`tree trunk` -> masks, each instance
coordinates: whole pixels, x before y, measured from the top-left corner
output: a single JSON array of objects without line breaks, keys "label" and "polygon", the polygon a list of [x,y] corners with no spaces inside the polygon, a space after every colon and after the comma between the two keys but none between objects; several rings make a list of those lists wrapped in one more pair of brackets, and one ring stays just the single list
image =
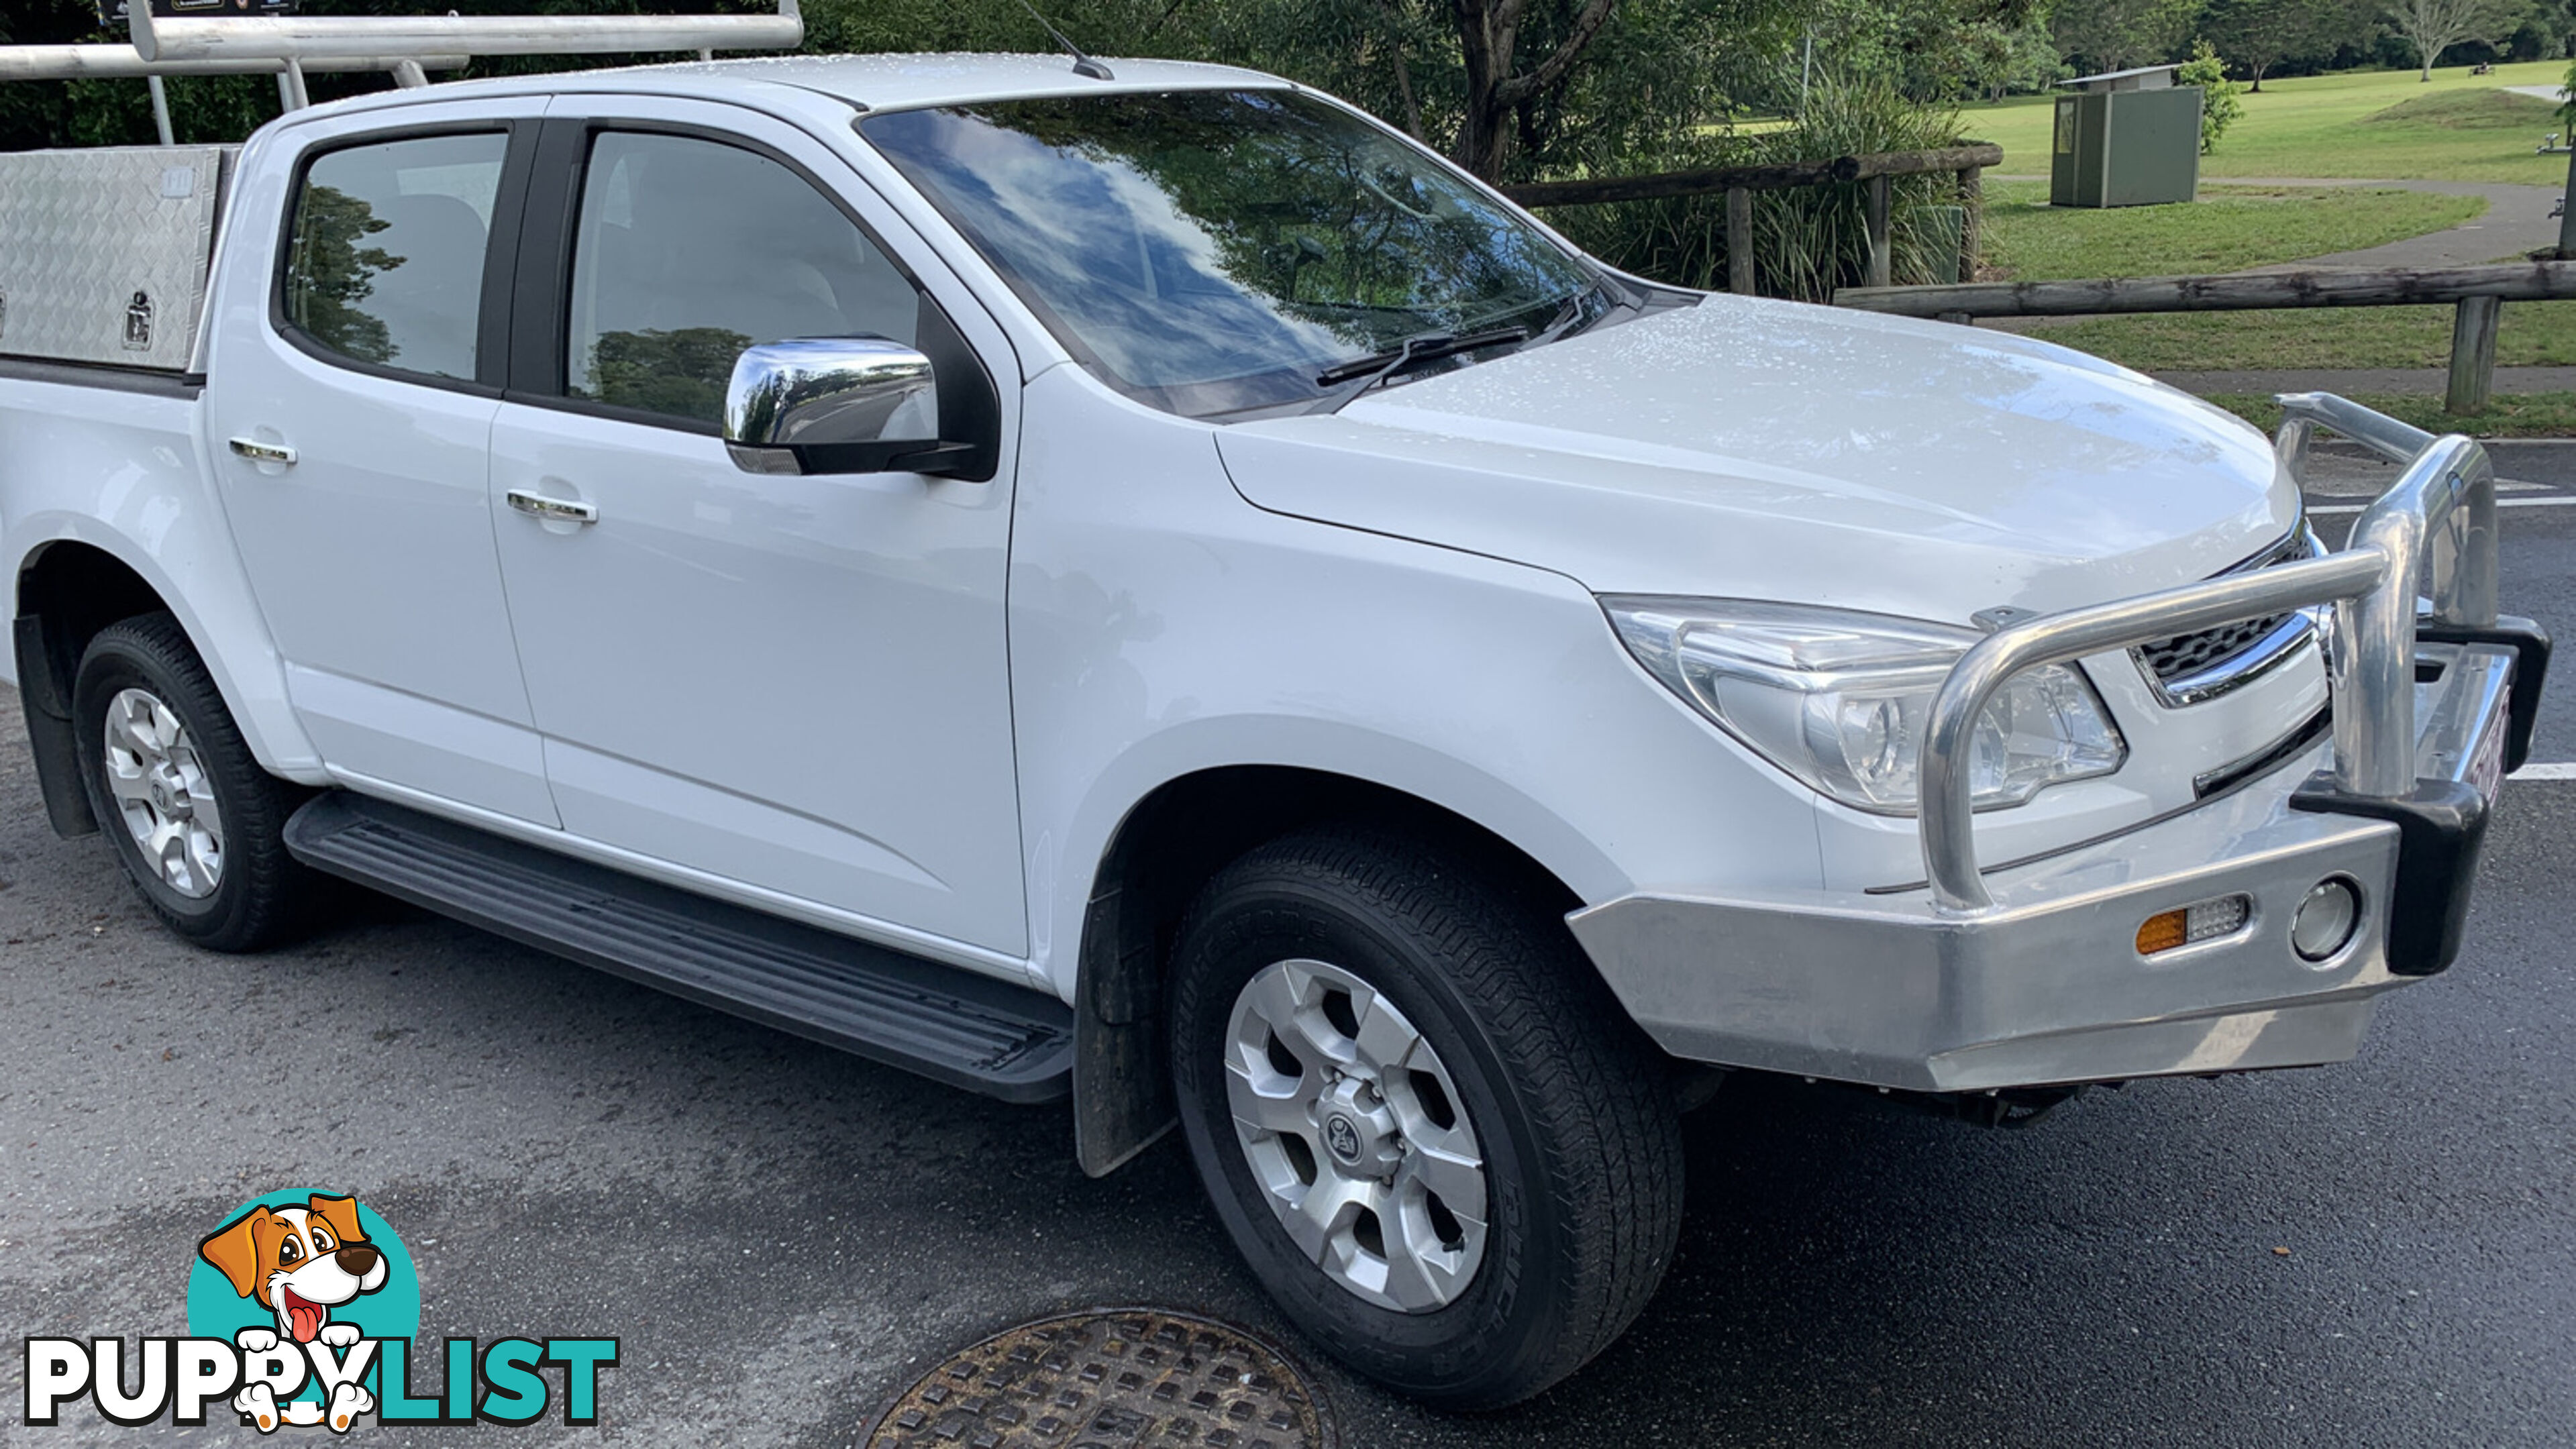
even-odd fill
[{"label": "tree trunk", "polygon": [[1607,20],[1616,0],[1587,0],[1564,41],[1532,70],[1514,74],[1518,26],[1528,0],[1452,0],[1466,71],[1466,96],[1453,160],[1485,180],[1499,180],[1512,148],[1514,115],[1520,107],[1560,85]]},{"label": "tree trunk", "polygon": [[1519,6],[1510,0],[1452,0],[1466,71],[1466,95],[1453,159],[1470,172],[1489,181],[1499,179],[1510,141],[1510,102],[1502,97],[1516,46]]}]

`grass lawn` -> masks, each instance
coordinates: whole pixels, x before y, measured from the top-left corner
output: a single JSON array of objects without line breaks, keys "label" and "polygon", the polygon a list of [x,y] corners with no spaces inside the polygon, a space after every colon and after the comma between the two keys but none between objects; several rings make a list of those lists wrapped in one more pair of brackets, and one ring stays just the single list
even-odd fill
[{"label": "grass lawn", "polygon": [[[2361,395],[2352,400],[2436,433],[2463,432],[2482,438],[2561,437],[2576,435],[2576,392],[2494,397],[2486,410],[2464,415],[2445,414],[2439,396]],[[2279,408],[2269,395],[2223,394],[2208,399],[2269,432],[2279,422]]]},{"label": "grass lawn", "polygon": [[2486,211],[2483,198],[2352,187],[2292,188],[2205,186],[2194,204],[2085,210],[2048,206],[2046,183],[2016,182],[1987,187],[1982,235],[1984,260],[1995,278],[2016,280],[2169,275],[2226,272],[2380,244],[2462,224]]},{"label": "grass lawn", "polygon": [[[2034,328],[2033,334],[2145,371],[2262,369],[2425,368],[2447,366],[2454,309],[2445,306],[2148,315],[2089,319]],[[2576,301],[2507,303],[2502,309],[2497,346],[2499,366],[2576,365]]]},{"label": "grass lawn", "polygon": [[[2245,111],[2212,155],[2202,158],[2203,176],[2437,179],[2557,184],[2568,176],[2567,158],[2533,154],[2544,132],[2563,129],[2550,102],[2501,91],[2507,85],[2560,84],[2566,71],[2563,60],[2499,66],[2490,76],[2472,76],[2467,67],[2439,69],[2430,83],[2420,83],[2414,70],[2355,72],[2267,81],[2263,93],[2243,95]],[[2049,167],[2053,110],[2049,97],[2024,97],[1962,112],[1964,134],[2001,144],[2007,174],[2045,174]]]}]

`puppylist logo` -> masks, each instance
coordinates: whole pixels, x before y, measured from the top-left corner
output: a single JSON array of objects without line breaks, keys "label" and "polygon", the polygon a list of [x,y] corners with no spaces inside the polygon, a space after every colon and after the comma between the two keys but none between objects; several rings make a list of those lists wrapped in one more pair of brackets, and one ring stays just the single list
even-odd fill
[{"label": "puppylist logo", "polygon": [[448,1338],[440,1352],[413,1362],[421,1302],[411,1254],[383,1219],[351,1196],[297,1189],[272,1193],[243,1205],[199,1243],[188,1286],[187,1338],[26,1338],[24,1424],[51,1427],[86,1401],[107,1422],[134,1428],[163,1421],[193,1427],[227,1411],[265,1435],[282,1427],[324,1427],[341,1434],[369,1415],[384,1423],[525,1425],[538,1422],[557,1399],[545,1369],[560,1369],[562,1423],[596,1424],[599,1371],[619,1362],[615,1338]]}]

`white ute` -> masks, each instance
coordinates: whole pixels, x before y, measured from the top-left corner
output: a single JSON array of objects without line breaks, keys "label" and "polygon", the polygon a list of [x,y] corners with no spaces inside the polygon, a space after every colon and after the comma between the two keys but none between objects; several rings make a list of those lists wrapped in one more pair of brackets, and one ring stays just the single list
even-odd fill
[{"label": "white ute", "polygon": [[[249,951],[296,929],[324,871],[724,1009],[1012,1101],[1071,1099],[1081,1164],[1106,1173],[1177,1121],[1228,1233],[1286,1312],[1332,1354],[1406,1392],[1452,1407],[1512,1403],[1575,1371],[1634,1318],[1667,1266],[1683,1197],[1678,1110],[1727,1067],[1866,1085],[1999,1117],[2104,1081],[2332,1063],[2356,1052],[2378,997],[2454,957],[2488,801],[2528,743],[2548,642],[2498,610],[2492,472],[2482,451],[2319,395],[2291,398],[2278,440],[2141,376],[2039,341],[1654,284],[1612,272],[1425,148],[1300,85],[1223,67],[1037,56],[748,60],[430,86],[293,112],[241,147],[0,156],[0,526],[19,688],[54,828],[103,834],[160,917],[208,948]],[[2299,470],[2319,428],[2409,464],[2339,551],[2322,551],[2302,518]]]}]

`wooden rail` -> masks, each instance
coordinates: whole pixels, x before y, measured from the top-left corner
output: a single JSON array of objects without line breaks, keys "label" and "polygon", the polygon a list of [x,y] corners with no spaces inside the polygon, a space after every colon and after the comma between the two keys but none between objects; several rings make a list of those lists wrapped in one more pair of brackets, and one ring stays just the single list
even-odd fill
[{"label": "wooden rail", "polygon": [[1958,195],[1968,214],[1961,240],[1960,276],[1974,277],[1980,172],[2003,161],[2002,148],[1992,143],[1968,142],[1948,147],[1841,157],[1829,160],[1694,169],[1627,177],[1530,183],[1502,188],[1513,200],[1530,207],[1585,205],[1725,193],[1729,290],[1752,292],[1751,192],[1866,182],[1865,209],[1870,256],[1869,281],[1873,287],[1886,287],[1890,280],[1891,177],[1949,172],[1958,178]]},{"label": "wooden rail", "polygon": [[2224,275],[1839,289],[1834,305],[1972,324],[1977,317],[2034,317],[2411,305],[2453,305],[2455,313],[2445,410],[2458,414],[2483,408],[2491,395],[2501,303],[2576,298],[2576,261],[2541,261],[2500,265],[2428,269],[2314,270]]}]

